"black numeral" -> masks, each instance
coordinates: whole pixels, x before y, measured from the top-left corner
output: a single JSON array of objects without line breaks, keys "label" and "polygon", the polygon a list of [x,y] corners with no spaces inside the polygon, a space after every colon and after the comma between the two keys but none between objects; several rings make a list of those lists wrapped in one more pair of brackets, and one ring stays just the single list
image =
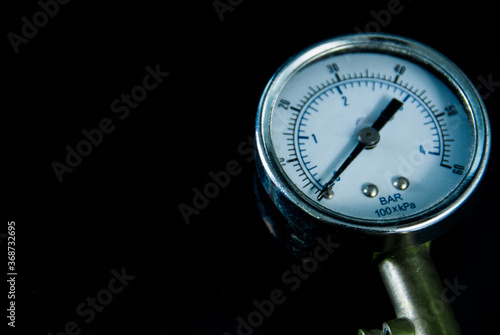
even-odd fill
[{"label": "black numeral", "polygon": [[337,64],[335,63],[331,63],[333,64],[328,64],[327,67],[330,73],[333,73],[339,71],[339,68]]},{"label": "black numeral", "polygon": [[458,114],[458,113],[457,109],[455,105],[450,105],[446,107],[445,106],[446,113],[447,111],[448,116],[452,116]]},{"label": "black numeral", "polygon": [[289,108],[290,104],[291,103],[287,100],[283,99],[281,99],[278,105],[278,107],[281,107],[285,109],[286,111]]},{"label": "black numeral", "polygon": [[462,175],[465,169],[465,167],[457,164],[456,163],[453,167],[453,168],[452,172],[459,175]]},{"label": "black numeral", "polygon": [[395,72],[399,75],[403,75],[406,69],[406,67],[399,64],[397,64],[394,68]]}]

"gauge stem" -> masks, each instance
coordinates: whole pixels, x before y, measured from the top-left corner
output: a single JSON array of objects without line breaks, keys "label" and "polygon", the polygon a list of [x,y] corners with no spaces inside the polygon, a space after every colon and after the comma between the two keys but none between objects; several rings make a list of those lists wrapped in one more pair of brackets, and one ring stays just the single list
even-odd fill
[{"label": "gauge stem", "polygon": [[410,320],[414,326],[416,335],[460,335],[461,331],[453,312],[449,304],[449,300],[446,295],[447,289],[444,288],[430,256],[429,250],[430,242],[422,245],[382,254],[377,256],[378,268],[398,318],[405,318]]}]

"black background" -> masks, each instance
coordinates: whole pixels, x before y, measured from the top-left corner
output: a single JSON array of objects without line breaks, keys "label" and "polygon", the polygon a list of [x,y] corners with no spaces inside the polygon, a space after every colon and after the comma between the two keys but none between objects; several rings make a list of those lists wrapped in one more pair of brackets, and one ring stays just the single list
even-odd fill
[{"label": "black background", "polygon": [[[352,2],[243,1],[219,17],[211,1],[185,2],[92,3],[74,0],[59,7],[59,12],[15,53],[7,37],[8,32],[21,33],[23,15],[30,19],[41,8],[36,0],[2,7],[3,59],[2,117],[5,137],[2,164],[2,192],[4,196],[0,233],[7,233],[7,221],[16,221],[16,328],[10,333],[56,334],[74,320],[83,334],[237,334],[238,316],[245,318],[255,309],[251,302],[266,300],[273,289],[282,289],[287,298],[253,333],[257,334],[355,334],[359,327],[374,328],[395,317],[375,268],[362,262],[358,264],[340,251],[331,260],[331,270],[313,273],[294,293],[280,278],[292,265],[299,264],[268,232],[258,213],[253,188],[254,161],[237,150],[253,134],[256,109],[261,93],[275,70],[290,56],[313,43],[339,35],[353,33],[356,26],[406,36],[433,47],[454,61],[477,86],[481,77],[499,82],[498,53],[494,41],[499,29],[495,4],[483,2],[436,4],[431,2],[400,0],[401,12],[378,24],[373,14],[386,9],[390,1]],[[432,253],[442,278],[466,286],[452,305],[465,334],[484,334],[493,330],[498,311],[498,223],[494,211],[498,182],[495,143],[479,200],[470,217],[434,243]],[[74,148],[83,138],[82,129],[95,129],[103,118],[111,119],[116,128],[59,183],[51,165],[55,161],[64,162],[68,145]],[[242,171],[186,225],[178,207],[181,202],[191,206],[194,188],[202,189],[211,179],[209,173],[224,170],[231,159],[237,161]],[[171,74],[121,121],[111,110],[110,103],[142,83],[146,66],[157,67]],[[88,325],[75,308],[107,287],[114,270],[122,270],[135,277]],[[497,128],[500,87],[482,88],[494,135]],[[6,285],[1,295],[3,314],[8,305]],[[2,237],[2,253],[6,254],[6,237]],[[7,259],[3,256],[2,271],[5,275]]]}]

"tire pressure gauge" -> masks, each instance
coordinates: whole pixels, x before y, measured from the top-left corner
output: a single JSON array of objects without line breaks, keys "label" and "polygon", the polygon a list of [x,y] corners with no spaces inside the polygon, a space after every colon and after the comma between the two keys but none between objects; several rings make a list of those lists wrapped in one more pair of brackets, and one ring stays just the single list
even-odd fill
[{"label": "tire pressure gauge", "polygon": [[339,242],[362,240],[376,249],[391,249],[424,243],[444,232],[455,221],[483,175],[490,148],[490,132],[486,111],[478,93],[466,76],[449,60],[429,47],[408,39],[386,34],[359,34],[343,36],[317,44],[289,59],[270,80],[260,101],[256,125],[257,171],[264,188],[289,225],[285,243],[297,248],[311,240],[311,235],[324,231],[332,232]]},{"label": "tire pressure gauge", "polygon": [[457,67],[439,53],[417,42],[389,35],[359,34],[334,39],[318,44],[291,58],[276,73],[266,88],[259,106],[256,129],[259,175],[267,191],[287,219],[308,226],[320,223],[348,233],[376,236],[400,235],[411,236],[422,242],[430,239],[443,230],[442,224],[471,195],[483,173],[489,152],[489,127],[485,109],[474,86]]}]

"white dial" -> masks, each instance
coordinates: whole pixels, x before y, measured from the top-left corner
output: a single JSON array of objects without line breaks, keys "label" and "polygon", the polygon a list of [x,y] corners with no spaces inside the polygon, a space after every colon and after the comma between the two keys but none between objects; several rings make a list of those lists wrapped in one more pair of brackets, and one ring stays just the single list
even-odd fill
[{"label": "white dial", "polygon": [[[351,53],[322,59],[304,67],[286,83],[275,100],[270,126],[273,148],[282,168],[293,184],[310,199],[330,210],[349,216],[366,219],[376,219],[387,216],[393,218],[405,216],[431,207],[451,193],[461,182],[465,171],[470,167],[474,146],[474,125],[469,115],[452,91],[435,76],[425,69],[406,60],[385,54],[369,53]],[[337,179],[331,188],[330,199],[317,200],[318,195],[325,185],[358,144],[358,133],[363,129],[372,125],[392,99],[402,102],[402,106],[380,131],[380,140],[374,148],[363,150]]]},{"label": "white dial", "polygon": [[[297,206],[348,222],[353,221],[377,226],[405,222],[426,213],[431,213],[442,204],[459,196],[456,192],[471,180],[486,149],[483,139],[478,140],[478,118],[460,84],[462,79],[453,78],[446,68],[441,68],[440,59],[431,59],[435,54],[419,44],[428,58],[413,53],[411,47],[394,44],[388,46],[376,39],[356,44],[328,42],[312,48],[290,60],[275,76],[269,85],[261,103],[261,115],[257,126],[262,128],[261,137],[271,169],[276,176],[270,176],[286,194],[292,194]],[[482,109],[479,113],[480,127],[485,128]]]}]

